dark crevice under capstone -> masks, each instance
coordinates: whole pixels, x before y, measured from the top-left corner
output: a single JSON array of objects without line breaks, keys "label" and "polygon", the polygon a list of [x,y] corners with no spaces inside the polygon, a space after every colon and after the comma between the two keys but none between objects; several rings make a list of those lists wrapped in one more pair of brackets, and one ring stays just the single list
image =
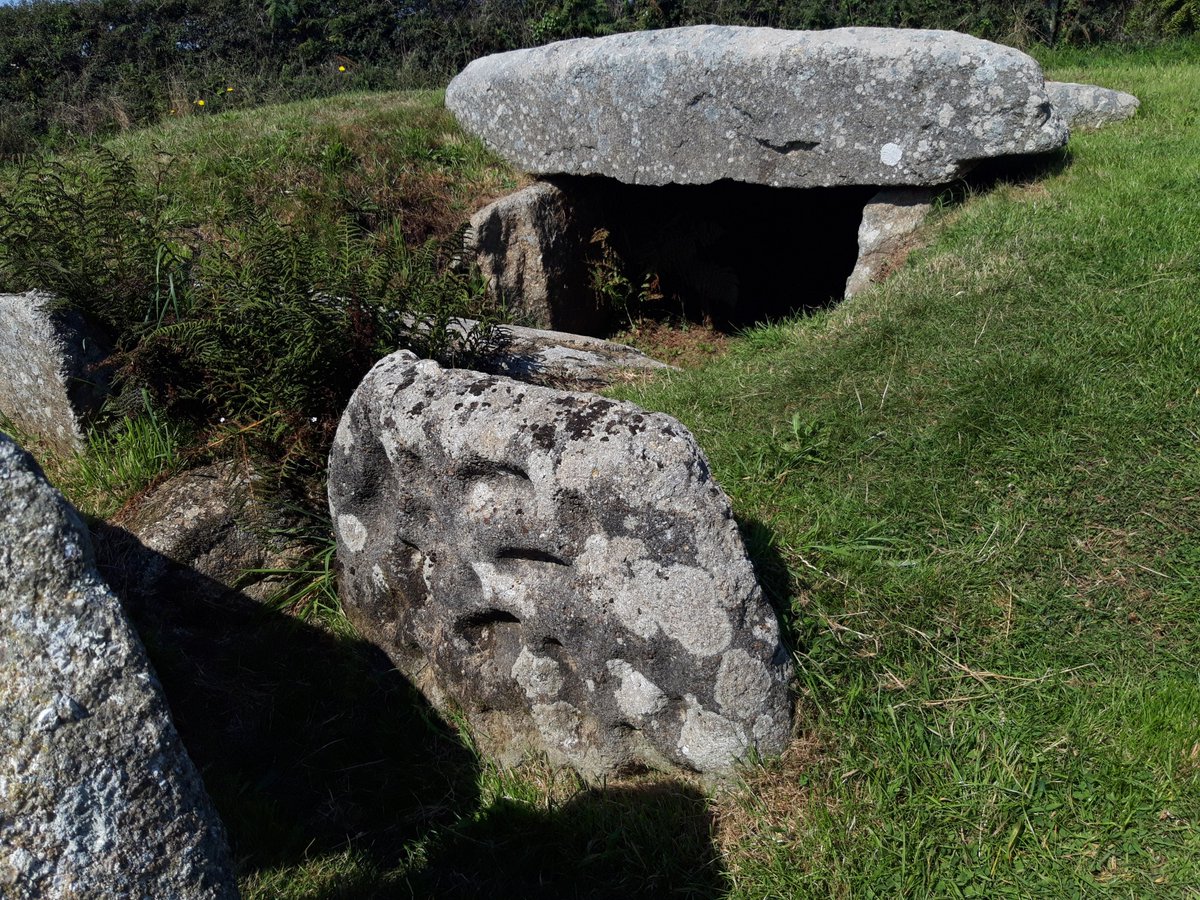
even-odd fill
[{"label": "dark crevice under capstone", "polygon": [[[704,185],[634,186],[599,177],[558,177],[547,179],[569,195],[598,235],[585,249],[592,278],[624,276],[634,294],[643,294],[631,312],[662,318],[681,316],[694,322],[709,319],[716,328],[732,330],[827,306],[841,298],[858,254],[857,235],[865,205],[879,188],[867,186],[804,189],[778,188],[727,181]],[[613,327],[626,325],[626,310],[613,310]]]}]

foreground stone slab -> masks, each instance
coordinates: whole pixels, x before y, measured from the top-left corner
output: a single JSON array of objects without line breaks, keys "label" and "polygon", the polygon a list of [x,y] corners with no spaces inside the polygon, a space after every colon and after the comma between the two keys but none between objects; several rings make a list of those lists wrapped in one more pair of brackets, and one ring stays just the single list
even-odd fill
[{"label": "foreground stone slab", "polygon": [[904,262],[915,243],[915,236],[933,208],[934,191],[927,188],[887,188],[876,194],[866,205],[858,233],[859,255],[854,269],[847,281],[844,297],[848,299],[872,284],[882,280]]},{"label": "foreground stone slab", "polygon": [[73,509],[46,481],[33,459],[9,439],[0,435],[0,761],[0,799],[0,895],[9,898],[132,897],[237,898],[237,891],[223,829],[171,722],[161,691],[139,640],[126,621],[118,601],[95,571],[88,533]]},{"label": "foreground stone slab", "polygon": [[1051,107],[1039,65],[1017,50],[954,32],[869,28],[809,32],[743,27],[697,26],[569,41],[489,56],[472,62],[447,88],[446,104],[464,126],[516,167],[534,174],[600,174],[633,184],[703,184],[725,179],[776,186],[933,185],[954,180],[983,158],[1050,151],[1067,142],[1067,126]]},{"label": "foreground stone slab", "polygon": [[0,294],[0,413],[28,436],[37,438],[56,452],[68,454],[82,447],[81,422],[98,409],[107,394],[109,379],[101,367],[110,349],[103,337],[76,313],[53,310],[51,296],[32,291],[24,294]]},{"label": "foreground stone slab", "polygon": [[754,747],[766,755],[781,752],[790,736],[789,662],[773,612],[764,600],[729,506],[692,437],[677,420],[593,395],[555,390],[462,370],[445,370],[402,351],[378,363],[356,392],[339,427],[329,469],[330,506],[337,533],[343,604],[362,634],[380,646],[439,710],[463,712],[484,751],[510,763],[535,750],[592,778],[645,766],[723,773]]},{"label": "foreground stone slab", "polygon": [[491,358],[484,360],[481,368],[488,373],[506,376],[527,383],[570,390],[593,390],[675,368],[626,345],[584,335],[515,326],[502,326],[507,339],[505,346]]},{"label": "foreground stone slab", "polygon": [[1068,124],[1072,130],[1094,130],[1132,117],[1141,105],[1139,99],[1131,94],[1088,84],[1068,83],[1048,81],[1046,87],[1053,108]]},{"label": "foreground stone slab", "polygon": [[[636,379],[675,368],[626,345],[586,335],[510,325],[500,326],[500,344],[494,350],[472,361],[471,368],[488,374],[505,376],[531,384],[568,390],[593,390]],[[476,320],[459,319],[452,327],[461,334],[477,325]]]}]

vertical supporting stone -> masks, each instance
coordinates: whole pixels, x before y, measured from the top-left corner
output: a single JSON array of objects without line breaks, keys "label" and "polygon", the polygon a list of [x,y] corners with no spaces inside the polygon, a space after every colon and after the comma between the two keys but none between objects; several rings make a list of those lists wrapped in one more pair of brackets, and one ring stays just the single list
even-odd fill
[{"label": "vertical supporting stone", "polygon": [[73,508],[49,484],[32,458],[9,439],[0,435],[0,761],[0,896],[11,899],[100,897],[234,900],[237,890],[224,831],[172,723],[163,694],[142,645],[126,619],[120,603],[97,573],[88,531]]},{"label": "vertical supporting stone", "polygon": [[589,228],[584,211],[566,191],[550,182],[539,182],[480,209],[471,219],[466,250],[472,254],[489,287],[513,316],[535,327],[590,334],[603,329],[608,313],[600,308],[589,286],[586,258],[594,228]]},{"label": "vertical supporting stone", "polygon": [[82,447],[82,423],[99,409],[109,389],[109,377],[102,367],[111,349],[102,335],[75,312],[52,310],[52,297],[36,291],[23,294],[0,294],[0,413],[25,433],[40,440],[57,453],[70,453]]},{"label": "vertical supporting stone", "polygon": [[883,188],[871,198],[864,209],[858,235],[859,254],[855,267],[847,281],[844,296],[848,300],[871,284],[882,280],[902,264],[916,244],[916,235],[932,208],[934,190],[930,188]]}]

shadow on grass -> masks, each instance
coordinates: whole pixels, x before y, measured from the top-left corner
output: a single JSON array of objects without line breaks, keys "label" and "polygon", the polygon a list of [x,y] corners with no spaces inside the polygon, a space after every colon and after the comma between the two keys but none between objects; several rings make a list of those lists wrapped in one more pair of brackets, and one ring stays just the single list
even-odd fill
[{"label": "shadow on grass", "polygon": [[769,603],[775,611],[779,622],[784,643],[789,650],[802,649],[803,645],[797,625],[797,616],[792,604],[796,591],[792,575],[785,560],[779,551],[775,532],[764,521],[751,516],[735,515],[737,522],[758,580]]},{"label": "shadow on grass", "polygon": [[[268,608],[192,570],[173,565],[123,529],[105,524],[93,531],[101,572],[121,599],[143,640],[162,682],[179,732],[226,824],[241,875],[352,847],[382,868],[395,865],[410,842],[474,809],[478,801],[474,758],[444,726],[380,650],[358,640],[338,637]],[[167,571],[148,588],[129,576],[159,565]]]},{"label": "shadow on grass", "polygon": [[502,801],[491,805],[482,819],[444,835],[430,855],[428,866],[409,881],[415,897],[462,898],[583,898],[664,897],[714,898],[726,895],[728,888],[719,856],[711,841],[712,820],[704,794],[682,783],[660,783],[588,789],[551,812],[532,810],[527,804]]},{"label": "shadow on grass", "polygon": [[227,828],[241,878],[349,849],[367,864],[330,888],[305,897],[523,897],[588,898],[657,896],[716,897],[726,892],[705,795],[692,787],[663,781],[589,789],[548,810],[508,800],[482,805],[477,761],[377,647],[296,621],[190,569],[177,566],[119,527],[101,524],[92,530],[100,571],[118,595],[142,637],[162,683],[178,729]]},{"label": "shadow on grass", "polygon": [[946,188],[942,195],[942,203],[955,204],[964,202],[969,196],[986,193],[1004,185],[1027,186],[1062,173],[1072,164],[1073,155],[1067,146],[1053,151],[1037,154],[1021,154],[998,157],[982,160],[963,177]]}]

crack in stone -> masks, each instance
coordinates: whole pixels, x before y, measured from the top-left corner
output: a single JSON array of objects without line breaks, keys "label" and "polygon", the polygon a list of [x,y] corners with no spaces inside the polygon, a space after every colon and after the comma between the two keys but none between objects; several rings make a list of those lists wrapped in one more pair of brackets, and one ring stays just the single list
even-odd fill
[{"label": "crack in stone", "polygon": [[811,141],[797,140],[780,143],[776,143],[764,138],[755,138],[756,142],[765,148],[784,155],[788,155],[798,151],[810,151],[816,148],[822,142],[818,141]]}]

